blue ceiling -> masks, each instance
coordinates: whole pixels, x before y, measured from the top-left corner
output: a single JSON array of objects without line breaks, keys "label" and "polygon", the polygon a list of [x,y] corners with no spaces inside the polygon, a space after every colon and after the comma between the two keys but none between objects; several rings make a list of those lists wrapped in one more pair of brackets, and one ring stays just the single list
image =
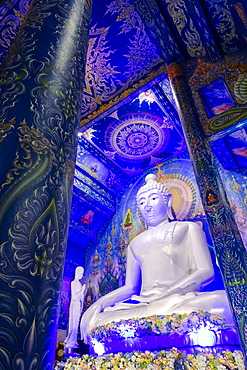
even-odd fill
[{"label": "blue ceiling", "polygon": [[174,103],[169,83],[165,74],[160,75],[160,83],[155,87],[142,91],[138,95],[134,94],[123,100],[114,111],[95,122],[90,128],[83,132],[82,136],[92,143],[96,147],[111,161],[127,175],[131,177],[141,173],[147,169],[183,153],[186,147],[181,126]]},{"label": "blue ceiling", "polygon": [[172,62],[185,60],[190,58],[208,56],[212,61],[216,61],[224,54],[235,52],[246,49],[247,29],[247,19],[246,15],[247,7],[246,1],[220,0],[158,0],[154,1],[148,0],[110,0],[104,1],[94,0],[93,5],[92,19],[90,29],[84,94],[82,102],[82,125],[90,121],[100,113],[122,98],[124,90],[126,95],[131,87],[138,83],[142,85],[145,81],[145,75],[157,69],[161,62],[168,64]]},{"label": "blue ceiling", "polygon": [[[162,63],[170,64],[175,61],[182,61],[190,58],[207,56],[213,61],[218,60],[222,55],[246,49],[247,31],[247,4],[245,0],[106,0],[94,0],[90,27],[86,70],[85,85],[81,109],[82,115],[81,126],[89,122],[129,93],[130,89],[134,90],[138,87],[145,84],[145,79],[150,73],[154,73]],[[0,61],[3,59],[31,4],[31,0],[0,0],[0,7],[1,20],[0,27]]]}]

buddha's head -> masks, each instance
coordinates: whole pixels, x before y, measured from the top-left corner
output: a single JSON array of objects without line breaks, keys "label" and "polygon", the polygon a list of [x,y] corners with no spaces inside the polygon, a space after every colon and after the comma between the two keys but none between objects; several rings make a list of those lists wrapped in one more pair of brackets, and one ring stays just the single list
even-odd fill
[{"label": "buddha's head", "polygon": [[137,203],[140,210],[142,216],[147,225],[153,227],[158,225],[164,221],[169,219],[173,219],[171,208],[172,206],[172,194],[169,194],[165,185],[157,182],[155,174],[150,174],[145,177],[146,184],[140,188],[137,194]]}]

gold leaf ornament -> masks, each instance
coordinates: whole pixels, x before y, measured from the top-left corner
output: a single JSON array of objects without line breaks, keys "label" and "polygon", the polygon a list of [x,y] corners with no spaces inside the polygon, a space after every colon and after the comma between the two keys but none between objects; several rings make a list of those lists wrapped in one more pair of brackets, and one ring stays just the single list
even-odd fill
[{"label": "gold leaf ornament", "polygon": [[234,88],[234,92],[237,97],[242,100],[246,102],[247,100],[247,73],[246,73],[239,75],[238,79],[235,84]]}]

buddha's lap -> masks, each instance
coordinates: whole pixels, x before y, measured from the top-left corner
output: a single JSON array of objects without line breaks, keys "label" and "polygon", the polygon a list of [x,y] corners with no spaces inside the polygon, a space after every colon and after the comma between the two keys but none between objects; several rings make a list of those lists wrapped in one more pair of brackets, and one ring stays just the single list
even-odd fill
[{"label": "buddha's lap", "polygon": [[212,292],[204,292],[200,293],[192,292],[182,296],[175,294],[159,300],[154,301],[144,306],[135,307],[135,304],[126,304],[125,308],[121,303],[121,309],[104,312],[101,312],[98,316],[94,324],[95,327],[114,321],[118,321],[133,318],[138,318],[155,315],[163,315],[175,313],[183,314],[184,313],[189,313],[196,310],[201,310],[223,316],[228,324],[233,324],[233,319],[224,289]]}]

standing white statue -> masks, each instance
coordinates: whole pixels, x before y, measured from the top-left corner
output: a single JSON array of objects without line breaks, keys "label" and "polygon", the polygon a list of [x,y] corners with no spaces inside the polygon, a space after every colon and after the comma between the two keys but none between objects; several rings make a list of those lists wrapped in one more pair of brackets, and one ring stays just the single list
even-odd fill
[{"label": "standing white statue", "polygon": [[227,323],[232,324],[232,316],[225,291],[221,290],[210,292],[200,292],[203,287],[214,279],[214,271],[204,232],[198,224],[187,221],[170,221],[173,217],[171,212],[172,202],[172,196],[163,184],[156,182],[156,176],[151,174],[146,176],[146,184],[140,188],[137,194],[137,203],[143,218],[147,225],[148,229],[133,239],[128,247],[126,277],[125,285],[102,297],[91,306],[87,310],[82,317],[81,324],[81,336],[87,343],[87,335],[91,329],[109,322],[123,319],[147,317],[154,314],[161,315],[176,313],[189,313],[194,310],[199,309],[224,316]]},{"label": "standing white statue", "polygon": [[80,280],[83,276],[84,272],[84,267],[78,266],[75,270],[75,277],[71,284],[71,298],[69,312],[69,318],[68,333],[66,339],[64,340],[66,348],[72,349],[74,348],[78,348],[78,343],[77,339],[78,333],[79,322],[83,306],[85,288],[85,284],[81,284]]}]

